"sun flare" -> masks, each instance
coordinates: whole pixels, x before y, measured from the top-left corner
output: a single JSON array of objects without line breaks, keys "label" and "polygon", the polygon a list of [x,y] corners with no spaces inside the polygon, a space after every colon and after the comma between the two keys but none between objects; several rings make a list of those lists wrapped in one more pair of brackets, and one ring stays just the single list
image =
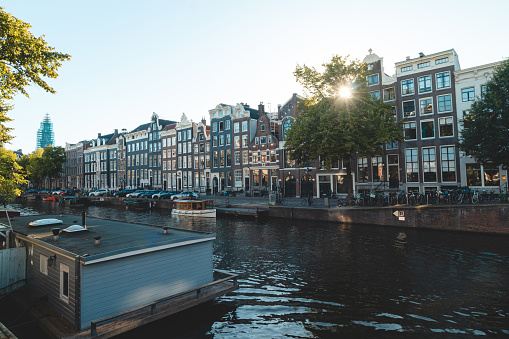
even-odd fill
[{"label": "sun flare", "polygon": [[351,94],[351,92],[350,88],[346,87],[342,87],[339,89],[339,93],[340,97],[345,98],[350,98]]}]

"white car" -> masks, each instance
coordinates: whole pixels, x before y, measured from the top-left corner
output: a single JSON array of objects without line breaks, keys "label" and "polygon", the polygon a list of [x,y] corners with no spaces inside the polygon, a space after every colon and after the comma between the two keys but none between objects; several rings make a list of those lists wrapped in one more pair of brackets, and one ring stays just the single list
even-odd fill
[{"label": "white car", "polygon": [[96,196],[94,197],[102,196],[106,195],[109,191],[108,189],[100,189],[93,191],[89,193],[89,196]]},{"label": "white car", "polygon": [[175,195],[172,195],[171,199],[174,200],[180,199],[183,200],[191,200],[198,199],[199,197],[199,193],[197,193],[190,191],[186,191]]}]

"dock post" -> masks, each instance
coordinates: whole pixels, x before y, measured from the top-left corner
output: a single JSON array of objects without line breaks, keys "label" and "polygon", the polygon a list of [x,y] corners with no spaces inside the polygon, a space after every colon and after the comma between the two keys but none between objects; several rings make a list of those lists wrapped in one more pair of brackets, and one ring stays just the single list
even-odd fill
[{"label": "dock post", "polygon": [[156,304],[152,304],[151,307],[151,315],[155,315],[157,313],[156,308]]},{"label": "dock post", "polygon": [[259,209],[257,206],[255,209],[255,218],[258,218],[259,216]]},{"label": "dock post", "polygon": [[199,288],[196,290],[197,294],[197,299],[200,299],[201,297],[201,289]]}]

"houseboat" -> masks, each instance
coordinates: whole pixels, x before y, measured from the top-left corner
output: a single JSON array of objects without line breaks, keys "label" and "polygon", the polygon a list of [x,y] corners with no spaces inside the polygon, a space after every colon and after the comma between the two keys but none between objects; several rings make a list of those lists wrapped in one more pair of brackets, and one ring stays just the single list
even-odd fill
[{"label": "houseboat", "polygon": [[[71,338],[110,337],[221,296],[238,288],[236,276],[225,273],[226,277],[219,277],[213,267],[212,256],[214,233],[201,232],[90,218],[83,214],[81,225],[77,225],[76,215],[19,216],[10,221],[7,250],[17,249],[24,265],[19,265],[23,277],[18,277],[25,287],[10,294],[22,305],[31,296],[32,300],[41,300],[38,304],[44,304],[45,309],[52,310],[54,316],[47,313],[39,320],[39,324],[50,331],[60,331],[50,336]],[[46,226],[30,227],[35,220],[54,220]],[[7,220],[0,218],[0,223],[8,224]]]},{"label": "houseboat", "polygon": [[175,215],[197,216],[200,217],[207,217],[216,218],[216,210],[214,207],[214,200],[174,200],[173,204],[172,214]]}]

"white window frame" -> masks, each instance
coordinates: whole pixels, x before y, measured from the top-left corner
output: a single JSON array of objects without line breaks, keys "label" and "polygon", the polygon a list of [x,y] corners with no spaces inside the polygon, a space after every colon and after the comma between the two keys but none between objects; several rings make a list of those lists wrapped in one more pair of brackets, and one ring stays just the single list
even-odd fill
[{"label": "white window frame", "polygon": [[[437,96],[437,113],[441,114],[451,112],[453,111],[453,105],[452,94],[443,94],[445,95],[441,95]],[[445,97],[448,96],[450,97],[451,107],[451,109],[450,110],[440,111],[439,100],[439,98],[444,97]]]},{"label": "white window frame", "polygon": [[[427,74],[429,75],[425,75],[418,77],[418,79],[417,84],[419,88],[418,89],[418,93],[421,94],[428,93],[432,92],[433,88],[432,83],[432,79],[431,75]],[[429,90],[427,91],[421,91],[420,86],[419,78],[420,79],[425,77],[429,77],[430,85]]]},{"label": "white window frame", "polygon": [[[435,80],[436,90],[442,90],[446,89],[451,88],[452,84],[450,71],[443,71],[445,72],[440,72],[435,74]],[[439,85],[438,80],[438,75],[443,74],[445,73],[448,73],[449,79],[449,86],[439,87],[437,86]]]},{"label": "white window frame", "polygon": [[[439,138],[449,138],[454,137],[455,133],[454,122],[454,118],[451,116],[447,116],[445,117],[440,117],[438,120],[438,132]],[[452,135],[446,136],[441,136],[440,133],[440,126],[441,126],[440,122],[443,120],[448,120],[446,119],[450,119],[452,120],[451,124],[452,128]]]},{"label": "white window frame", "polygon": [[[430,115],[434,113],[433,102],[433,98],[431,97],[427,97],[423,98],[419,98],[419,113],[421,116],[426,115]],[[425,113],[423,109],[422,108],[421,101],[423,100],[431,100],[432,109],[430,113]]]},{"label": "white window frame", "polygon": [[[401,96],[407,96],[414,95],[415,93],[415,82],[413,78],[408,78],[410,79],[405,79],[401,81]],[[408,82],[406,81],[411,81],[413,90],[409,93],[404,93],[403,88],[403,82]]]},{"label": "white window frame", "polygon": [[[421,140],[427,140],[434,139],[436,134],[436,130],[434,122],[435,122],[434,119],[425,119],[420,121],[420,136]],[[425,123],[429,123],[427,122],[432,122],[433,124],[433,135],[429,137],[423,137],[422,132],[422,124]]]},{"label": "white window frame", "polygon": [[[62,263],[60,263],[60,299],[67,303],[69,303],[70,285],[70,279],[69,266],[66,265]],[[64,273],[67,273],[67,291],[68,295],[64,295]]]},{"label": "white window frame", "polygon": [[40,272],[45,275],[48,276],[48,256],[46,256],[42,254],[40,254]]}]

